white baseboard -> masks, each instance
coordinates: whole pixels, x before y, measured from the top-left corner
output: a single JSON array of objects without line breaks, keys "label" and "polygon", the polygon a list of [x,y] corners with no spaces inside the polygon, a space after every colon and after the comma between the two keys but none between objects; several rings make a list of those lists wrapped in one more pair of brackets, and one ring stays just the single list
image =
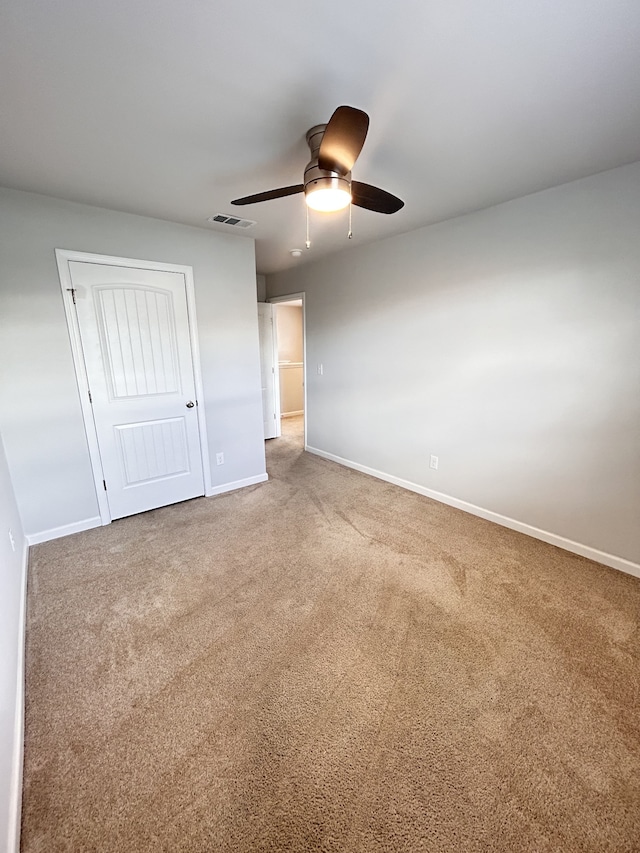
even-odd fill
[{"label": "white baseboard", "polygon": [[97,516],[74,523],[28,535],[26,537],[29,546],[31,546],[55,539],[101,526],[102,522],[100,517]]},{"label": "white baseboard", "polygon": [[[29,546],[31,546],[101,526],[103,521],[97,516],[67,525],[27,535],[26,539]],[[205,494],[206,498],[252,485],[268,480],[268,474],[264,474],[208,488]]]},{"label": "white baseboard", "polygon": [[9,813],[7,845],[7,853],[19,853],[20,846],[24,745],[25,676],[25,641],[26,619],[26,600],[28,565],[28,545],[25,537],[23,550],[21,572],[20,611],[18,627],[18,651],[15,706],[13,741],[13,753],[10,786]]},{"label": "white baseboard", "polygon": [[281,418],[289,418],[299,416],[304,414],[304,410],[301,410],[297,411],[286,412],[281,413]]},{"label": "white baseboard", "polygon": [[585,545],[516,520],[406,480],[385,473],[310,446],[305,445],[305,450],[315,455],[372,476],[490,521],[605,565],[640,578],[640,565],[620,557],[606,553]]},{"label": "white baseboard", "polygon": [[260,483],[268,480],[268,474],[264,473],[256,476],[236,481],[213,487],[207,490],[206,497],[210,497]]}]

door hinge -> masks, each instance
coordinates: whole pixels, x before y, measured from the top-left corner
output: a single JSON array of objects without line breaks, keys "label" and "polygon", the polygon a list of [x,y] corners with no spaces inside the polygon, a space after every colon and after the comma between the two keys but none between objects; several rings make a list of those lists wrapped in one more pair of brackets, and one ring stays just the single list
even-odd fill
[{"label": "door hinge", "polygon": [[107,487],[106,482],[103,478],[103,486],[105,491],[107,491]]},{"label": "door hinge", "polygon": [[89,388],[88,391],[89,402],[92,403],[92,396]]},{"label": "door hinge", "polygon": [[67,288],[67,292],[68,291],[71,293],[74,306],[76,303],[76,289],[74,288]]}]

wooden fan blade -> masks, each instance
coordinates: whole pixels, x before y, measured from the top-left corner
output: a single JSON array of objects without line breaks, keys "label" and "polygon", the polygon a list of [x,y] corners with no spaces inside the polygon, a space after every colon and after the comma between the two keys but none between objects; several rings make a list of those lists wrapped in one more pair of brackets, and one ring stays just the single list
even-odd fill
[{"label": "wooden fan blade", "polygon": [[392,214],[400,210],[404,205],[403,201],[395,196],[381,189],[371,185],[357,181],[351,181],[352,204],[376,212],[387,214]]},{"label": "wooden fan blade", "polygon": [[348,106],[339,106],[334,112],[326,128],[320,145],[318,157],[318,165],[320,169],[339,172],[342,176],[350,172],[365,142],[369,124],[369,117],[364,111]]},{"label": "wooden fan blade", "polygon": [[230,201],[234,205],[246,205],[284,197],[298,193],[303,192],[304,188],[304,184],[299,184],[251,195]]}]

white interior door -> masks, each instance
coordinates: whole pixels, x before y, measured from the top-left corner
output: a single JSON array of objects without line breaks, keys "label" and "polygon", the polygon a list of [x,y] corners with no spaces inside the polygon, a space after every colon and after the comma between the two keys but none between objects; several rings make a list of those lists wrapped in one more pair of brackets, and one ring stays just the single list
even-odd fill
[{"label": "white interior door", "polygon": [[281,436],[281,430],[279,396],[279,377],[277,367],[277,345],[273,314],[273,306],[266,303],[258,303],[259,334],[264,432],[265,439]]},{"label": "white interior door", "polygon": [[192,356],[184,275],[180,273],[88,262],[70,261],[69,265],[84,359],[110,514],[114,519],[203,495],[204,484]]}]

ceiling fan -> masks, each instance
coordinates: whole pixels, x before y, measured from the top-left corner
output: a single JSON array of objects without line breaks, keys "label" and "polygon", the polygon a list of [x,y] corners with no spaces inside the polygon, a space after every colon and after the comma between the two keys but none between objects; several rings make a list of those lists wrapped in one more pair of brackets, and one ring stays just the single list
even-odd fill
[{"label": "ceiling fan", "polygon": [[305,169],[303,183],[255,194],[233,200],[233,205],[246,205],[266,201],[304,192],[307,205],[313,209],[328,212],[337,211],[351,204],[376,212],[390,214],[397,212],[404,206],[404,202],[392,194],[372,185],[352,180],[351,171],[363,147],[369,126],[369,117],[364,111],[343,104],[335,110],[328,123],[314,126],[305,134],[311,153],[311,159]]}]

